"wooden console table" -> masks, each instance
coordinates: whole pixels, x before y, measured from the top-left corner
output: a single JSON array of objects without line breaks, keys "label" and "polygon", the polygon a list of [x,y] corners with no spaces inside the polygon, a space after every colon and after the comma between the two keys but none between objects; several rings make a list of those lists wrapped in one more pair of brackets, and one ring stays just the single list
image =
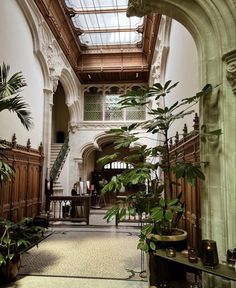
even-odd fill
[{"label": "wooden console table", "polygon": [[159,249],[152,253],[158,257],[186,266],[186,271],[188,270],[187,267],[196,271],[201,271],[218,276],[229,280],[236,281],[236,272],[234,267],[230,267],[222,264],[220,264],[215,268],[209,268],[203,265],[200,260],[196,263],[190,263],[187,258],[183,256],[180,252],[176,252],[176,257],[170,257],[166,256],[166,251],[163,249]]}]

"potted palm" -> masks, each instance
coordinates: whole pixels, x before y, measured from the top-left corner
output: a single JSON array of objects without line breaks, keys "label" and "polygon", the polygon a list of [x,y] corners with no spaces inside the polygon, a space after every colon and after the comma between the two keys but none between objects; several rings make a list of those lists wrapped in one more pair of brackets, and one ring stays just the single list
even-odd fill
[{"label": "potted palm", "polygon": [[[147,106],[149,118],[145,121],[134,123],[128,126],[124,126],[118,129],[111,129],[107,133],[114,135],[115,139],[114,145],[115,153],[101,158],[98,161],[104,165],[119,158],[119,150],[125,148],[130,149],[131,153],[122,160],[132,165],[133,169],[126,169],[122,174],[111,181],[103,188],[102,193],[106,193],[118,191],[122,184],[126,187],[136,185],[136,192],[119,201],[106,213],[105,218],[109,221],[115,216],[122,220],[128,214],[132,215],[145,213],[146,217],[142,220],[146,222],[141,231],[138,248],[146,252],[156,249],[157,240],[160,235],[166,238],[173,234],[181,234],[181,240],[187,234],[176,229],[179,220],[184,210],[184,203],[181,202],[181,193],[177,197],[173,197],[173,187],[178,184],[171,177],[172,173],[176,174],[176,178],[186,177],[187,181],[194,184],[197,177],[204,181],[205,177],[201,169],[201,162],[196,162],[182,161],[181,157],[176,161],[173,162],[170,155],[170,142],[173,136],[169,135],[171,125],[177,120],[195,112],[192,107],[202,98],[212,92],[212,86],[208,84],[199,92],[194,96],[177,101],[168,107],[163,103],[166,103],[166,98],[178,84],[168,81],[163,85],[156,83],[151,87],[144,90],[132,91],[120,96],[122,108],[130,108],[143,106]],[[142,137],[146,135],[151,135],[156,138],[158,144],[146,145],[137,145]],[[207,135],[218,135],[222,132],[218,129],[207,133],[204,125],[204,130],[201,135],[201,139],[205,141]],[[152,107],[149,106],[152,100]]]}]

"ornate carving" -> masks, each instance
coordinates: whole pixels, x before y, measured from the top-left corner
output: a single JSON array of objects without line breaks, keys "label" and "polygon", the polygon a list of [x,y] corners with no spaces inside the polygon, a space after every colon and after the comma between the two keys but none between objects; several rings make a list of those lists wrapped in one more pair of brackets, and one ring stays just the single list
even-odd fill
[{"label": "ornate carving", "polygon": [[151,74],[153,79],[155,79],[155,81],[159,80],[161,76],[161,61],[162,47],[161,50],[160,48],[161,52],[159,52],[155,62],[152,66],[152,69]]},{"label": "ornate carving", "polygon": [[160,23],[158,34],[157,38],[156,45],[153,56],[152,64],[151,69],[151,75],[154,82],[159,81],[157,82],[162,82],[163,78],[165,75],[166,65],[169,47],[170,28],[171,26],[171,19],[165,16],[162,16]]},{"label": "ornate carving", "polygon": [[69,125],[69,131],[73,133],[77,132],[75,131],[78,130],[79,124],[76,122],[70,122]]},{"label": "ornate carving", "polygon": [[232,62],[233,63],[228,64],[226,68],[227,74],[227,78],[231,85],[234,86],[236,85],[236,60]]},{"label": "ornate carving", "polygon": [[46,27],[44,27],[44,23],[41,23],[40,27],[40,31],[41,47],[43,53],[46,60],[49,71],[49,75],[51,84],[51,89],[55,92],[57,88],[58,84],[59,77],[62,69],[64,66],[64,64],[61,58],[61,50],[53,37]]},{"label": "ornate carving", "polygon": [[226,62],[226,75],[227,79],[231,85],[232,87],[233,92],[236,96],[236,50],[234,50],[224,55],[222,59]]},{"label": "ornate carving", "polygon": [[129,0],[128,8],[127,11],[127,15],[128,17],[135,16],[141,17],[147,14],[152,12],[153,10],[153,5],[149,2],[151,1],[139,0]]}]

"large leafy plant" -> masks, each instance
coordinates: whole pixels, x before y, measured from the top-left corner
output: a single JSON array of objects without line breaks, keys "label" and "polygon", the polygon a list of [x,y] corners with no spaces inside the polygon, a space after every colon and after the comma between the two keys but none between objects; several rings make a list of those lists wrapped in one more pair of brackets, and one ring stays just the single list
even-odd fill
[{"label": "large leafy plant", "polygon": [[[127,169],[119,176],[109,182],[103,189],[102,193],[115,192],[119,191],[122,185],[126,187],[135,186],[135,192],[124,199],[117,202],[106,214],[105,217],[109,222],[115,215],[121,220],[125,218],[127,214],[134,215],[138,213],[141,217],[145,212],[147,225],[144,226],[141,232],[138,248],[146,251],[150,248],[155,250],[155,243],[151,241],[146,241],[151,232],[155,232],[165,234],[170,234],[172,230],[177,224],[184,210],[184,203],[181,202],[181,193],[175,198],[173,198],[173,186],[178,185],[178,178],[185,177],[188,182],[194,184],[197,177],[204,181],[205,177],[201,169],[201,162],[182,161],[182,157],[177,157],[177,160],[172,161],[170,151],[170,142],[174,136],[169,133],[172,125],[175,121],[195,112],[193,106],[197,104],[200,98],[209,94],[212,90],[212,86],[208,84],[202,90],[192,97],[182,99],[181,101],[177,101],[168,107],[163,103],[166,103],[166,98],[178,84],[168,81],[163,85],[156,83],[151,87],[145,90],[131,91],[121,97],[120,103],[123,108],[128,108],[146,106],[148,116],[147,120],[107,131],[115,137],[114,145],[115,153],[101,158],[97,161],[104,165],[120,157],[119,150],[125,148],[130,150],[129,155],[123,158],[123,161],[133,165],[133,169]],[[149,134],[157,140],[154,145],[137,145],[144,136],[149,138]],[[220,129],[206,133],[206,126],[200,138],[205,141],[207,135],[220,135]],[[175,183],[171,177],[174,172],[177,180]],[[152,100],[152,107],[149,106]]]},{"label": "large leafy plant", "polygon": [[42,238],[42,234],[45,229],[39,226],[34,226],[32,218],[25,218],[17,224],[8,220],[0,219],[0,266],[6,266],[10,263],[8,262],[13,260],[25,249],[31,245],[36,243]]},{"label": "large leafy plant", "polygon": [[[12,76],[9,76],[10,70],[10,66],[4,63],[0,67],[0,112],[7,110],[15,113],[20,120],[24,127],[28,130],[32,126],[32,122],[31,113],[28,109],[28,105],[25,102],[23,98],[20,94],[22,88],[26,86],[25,80],[21,72],[14,73]],[[14,177],[15,173],[14,168],[6,162],[7,158],[6,157],[6,150],[10,148],[8,146],[4,140],[0,139],[0,183],[3,182],[10,181]]]}]

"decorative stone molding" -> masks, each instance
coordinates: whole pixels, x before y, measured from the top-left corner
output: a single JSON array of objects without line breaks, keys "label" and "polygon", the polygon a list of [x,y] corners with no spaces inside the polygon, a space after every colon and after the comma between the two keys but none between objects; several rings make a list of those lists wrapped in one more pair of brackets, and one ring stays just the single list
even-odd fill
[{"label": "decorative stone molding", "polygon": [[[112,128],[120,127],[121,126],[125,124],[123,123],[129,124],[128,122],[119,122],[113,123],[115,122],[105,123],[100,122],[102,123],[95,122],[97,123],[91,122],[92,123],[85,122],[83,123],[79,123],[76,128],[78,129],[76,130],[102,130],[102,131],[111,129]],[[130,124],[134,123],[131,121],[130,121]],[[137,120],[136,122],[138,122]]]},{"label": "decorative stone molding", "polygon": [[152,7],[151,3],[148,2],[143,0],[129,0],[129,2],[127,12],[128,17],[132,16],[136,16],[141,17],[147,14],[152,12],[153,11],[153,7]]},{"label": "decorative stone molding", "polygon": [[153,58],[151,69],[151,73],[150,86],[155,82],[162,82],[165,77],[165,74],[167,59],[169,48],[170,29],[171,27],[171,20],[170,18],[166,16],[162,16],[160,23],[157,39],[155,48]]},{"label": "decorative stone molding", "polygon": [[55,40],[51,32],[48,28],[46,22],[42,21],[39,26],[39,34],[40,38],[41,50],[46,60],[49,73],[49,82],[52,89],[55,94],[56,88],[57,90],[58,83],[62,69],[66,66],[61,56],[62,55],[61,50],[58,44]]},{"label": "decorative stone molding", "polygon": [[53,90],[48,89],[44,88],[44,90],[43,88],[44,96],[46,96],[47,103],[49,104],[52,109],[53,103]]},{"label": "decorative stone molding", "polygon": [[53,71],[51,77],[50,75],[50,79],[52,83],[53,94],[54,93],[56,92],[59,81],[59,76],[55,75],[53,75]]},{"label": "decorative stone molding", "polygon": [[232,87],[233,92],[236,96],[236,50],[234,50],[224,55],[223,56],[222,58],[223,60],[226,64],[226,75],[227,79],[231,85]]},{"label": "decorative stone molding", "polygon": [[69,125],[69,131],[73,133],[74,133],[78,130],[79,126],[80,125],[76,122],[70,122]]}]

